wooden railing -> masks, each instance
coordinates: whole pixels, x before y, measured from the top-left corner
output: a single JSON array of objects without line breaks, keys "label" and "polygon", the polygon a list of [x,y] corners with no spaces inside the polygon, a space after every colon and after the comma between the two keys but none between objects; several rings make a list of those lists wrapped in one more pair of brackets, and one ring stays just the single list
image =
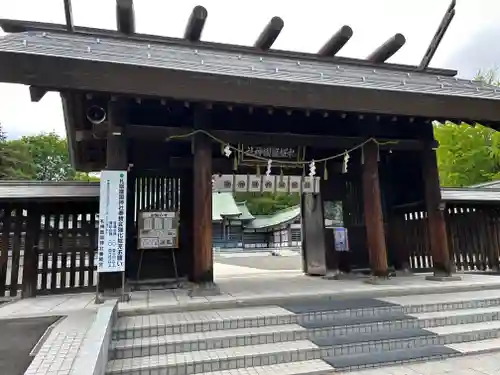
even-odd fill
[{"label": "wooden railing", "polygon": [[44,294],[64,293],[93,290],[96,280],[94,260],[97,236],[96,218],[97,214],[97,202],[70,202],[63,204],[5,204],[0,206],[0,296],[18,296],[21,292],[23,297]]},{"label": "wooden railing", "polygon": [[[448,205],[445,212],[450,257],[458,271],[490,271],[499,269],[500,239],[500,210],[493,206]],[[390,233],[389,235],[392,247],[391,251],[401,258],[407,258],[411,269],[418,271],[424,271],[432,269],[432,261],[427,223],[426,212],[415,210],[397,214],[392,219],[389,227]]]}]

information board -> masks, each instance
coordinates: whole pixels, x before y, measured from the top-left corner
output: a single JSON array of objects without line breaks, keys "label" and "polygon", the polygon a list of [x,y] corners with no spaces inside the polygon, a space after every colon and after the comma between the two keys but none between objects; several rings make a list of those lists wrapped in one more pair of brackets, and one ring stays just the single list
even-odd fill
[{"label": "information board", "polygon": [[348,237],[347,233],[347,229],[342,227],[336,227],[335,229],[334,227],[334,232],[335,250],[341,252],[345,251],[349,251]]},{"label": "information board", "polygon": [[125,233],[126,211],[126,197],[127,175],[127,171],[116,171],[106,170],[101,172],[100,183],[99,235],[97,271],[100,273],[107,272],[123,272],[125,269]]},{"label": "information board", "polygon": [[174,211],[141,211],[139,214],[139,249],[149,249],[176,248],[178,245],[178,214]]}]

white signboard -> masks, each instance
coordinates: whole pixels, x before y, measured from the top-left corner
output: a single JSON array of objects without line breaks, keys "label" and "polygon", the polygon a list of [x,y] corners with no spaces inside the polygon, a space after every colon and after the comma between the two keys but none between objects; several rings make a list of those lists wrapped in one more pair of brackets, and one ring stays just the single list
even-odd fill
[{"label": "white signboard", "polygon": [[125,269],[125,241],[126,203],[127,171],[117,171],[105,170],[101,172],[100,185],[99,235],[98,252],[98,261],[97,270],[99,273],[104,272],[123,272]]},{"label": "white signboard", "polygon": [[335,229],[334,227],[334,232],[335,250],[338,251],[349,251],[349,246],[348,242],[347,229],[342,227],[336,227]]},{"label": "white signboard", "polygon": [[177,248],[178,217],[176,212],[168,211],[145,211],[140,212],[139,231],[139,249]]}]

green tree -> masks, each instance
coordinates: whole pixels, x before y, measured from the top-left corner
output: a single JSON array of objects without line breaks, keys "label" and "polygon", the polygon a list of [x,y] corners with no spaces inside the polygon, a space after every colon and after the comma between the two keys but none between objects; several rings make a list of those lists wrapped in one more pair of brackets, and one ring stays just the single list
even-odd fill
[{"label": "green tree", "polygon": [[7,136],[0,123],[0,179],[7,180],[31,179],[34,177],[35,167],[27,146],[19,141],[11,141],[7,140]]},{"label": "green tree", "polygon": [[439,147],[437,153],[441,184],[443,186],[469,186],[475,184],[492,180],[500,176],[500,133],[492,129],[479,125],[471,126],[464,123],[459,125],[449,122],[443,124],[437,123],[434,126],[435,139],[439,142]]},{"label": "green tree", "polygon": [[247,206],[250,212],[255,215],[269,215],[281,210],[300,204],[300,198],[299,194],[277,193],[253,193],[250,192],[246,193],[235,193],[235,200],[240,202],[243,201],[247,201]]},{"label": "green tree", "polygon": [[73,179],[77,181],[94,182],[96,182],[100,181],[99,177],[96,176],[86,172],[76,172],[74,177]]},{"label": "green tree", "polygon": [[28,136],[23,136],[20,141],[28,146],[36,168],[36,179],[54,181],[71,180],[75,178],[76,172],[72,166],[69,159],[68,147],[66,139],[61,137],[54,132],[42,133],[38,135]]},{"label": "green tree", "polygon": [[500,79],[498,76],[498,71],[497,67],[492,69],[484,70],[480,70],[476,75],[474,79],[474,80],[483,82],[490,85],[500,86]]},{"label": "green tree", "polygon": [[[439,144],[437,152],[440,177],[442,186],[468,186],[500,178],[500,133],[492,129],[476,124],[472,127],[468,124],[455,124],[451,122],[439,123],[435,122],[434,127],[434,135]],[[500,85],[500,80],[496,68],[484,71],[479,71],[474,79],[490,85]]]}]

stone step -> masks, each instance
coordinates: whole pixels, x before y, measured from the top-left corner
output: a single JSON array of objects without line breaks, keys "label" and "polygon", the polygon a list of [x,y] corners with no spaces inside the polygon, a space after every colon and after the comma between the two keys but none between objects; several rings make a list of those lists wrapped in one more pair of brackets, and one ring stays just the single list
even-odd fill
[{"label": "stone step", "polygon": [[309,320],[300,324],[302,326],[308,329],[323,329],[332,328],[332,336],[342,336],[363,333],[368,334],[385,331],[393,331],[405,329],[414,329],[436,327],[450,325],[468,324],[500,320],[500,306],[493,306],[484,308],[452,310],[418,314],[412,314],[406,315],[398,313],[381,316],[359,317],[348,319],[342,319],[326,318],[314,320]]},{"label": "stone step", "polygon": [[[311,342],[306,340],[299,341],[226,348],[178,353],[111,360],[108,364],[106,373],[126,375],[149,374],[153,371],[160,370],[162,375],[186,375],[198,373],[211,372],[253,367],[321,359],[321,349]],[[323,355],[327,357],[329,353],[324,351]]]},{"label": "stone step", "polygon": [[297,323],[297,318],[295,314],[278,306],[265,306],[261,307],[254,307],[233,309],[217,310],[196,311],[192,312],[129,316],[119,318],[113,330],[113,339],[127,339],[154,336],[191,333],[244,328],[261,327]]},{"label": "stone step", "polygon": [[500,337],[500,321],[486,322],[436,327],[426,329],[416,328],[388,330],[367,333],[363,332],[336,336],[334,328],[328,329],[312,329],[308,330],[301,326],[292,324],[280,326],[261,327],[244,329],[213,331],[198,333],[175,335],[155,336],[135,339],[113,341],[110,353],[110,358],[117,359],[216,349],[251,345],[266,344],[304,340],[309,340],[321,348],[333,348],[333,355],[375,352],[430,345],[456,343]]},{"label": "stone step", "polygon": [[309,361],[303,361],[270,365],[266,366],[258,366],[247,368],[242,368],[203,373],[202,375],[307,375],[311,375],[318,374],[316,375],[330,374],[334,371],[333,367],[321,360],[311,360]]},{"label": "stone step", "polygon": [[[402,363],[432,360],[496,350],[500,347],[500,338],[473,341],[444,345],[428,342],[415,346],[419,338],[411,338],[407,345],[391,346],[379,346],[377,351],[364,352],[360,349],[363,345],[321,346],[307,340],[279,343],[243,346],[200,351],[196,351],[111,360],[108,365],[106,373],[127,375],[132,374],[150,374],[156,372],[167,375],[185,375],[215,372],[264,366],[275,365],[317,360],[323,360],[337,371],[342,371]],[[374,340],[371,345],[376,345]],[[340,347],[344,350],[337,351]]]},{"label": "stone step", "polygon": [[376,299],[303,301],[279,306],[270,306],[121,317],[115,326],[107,373],[137,375],[148,374],[183,375],[208,373],[225,374],[241,373],[251,368],[272,373],[274,367],[290,364],[293,374],[301,374],[299,363],[322,363],[326,373],[336,370],[345,370],[411,361],[418,361],[491,350],[495,346],[500,347],[500,298],[494,294],[490,300],[480,293],[474,298],[459,292],[458,296],[429,297],[429,303],[418,304],[418,300],[425,301],[425,297],[415,297],[416,304],[397,305],[395,300],[381,301]]},{"label": "stone step", "polygon": [[[128,339],[155,336],[233,329],[263,327],[275,325],[300,324],[308,328],[319,328],[337,326],[368,325],[376,323],[387,322],[388,329],[394,329],[390,325],[409,328],[414,326],[405,326],[405,322],[413,321],[415,317],[422,321],[428,320],[430,325],[458,324],[458,320],[453,320],[448,323],[431,323],[448,317],[446,312],[450,310],[463,311],[462,323],[474,323],[467,318],[471,310],[480,308],[489,311],[500,310],[500,297],[492,299],[481,299],[401,306],[374,299],[341,301],[336,300],[305,302],[280,306],[270,306],[220,310],[197,311],[182,313],[171,313],[120,317],[113,331],[113,339]],[[491,316],[485,320],[496,320]],[[340,309],[341,306],[353,308]],[[461,292],[460,297],[466,298]],[[368,307],[370,303],[376,306]],[[428,319],[423,318],[427,313]]]},{"label": "stone step", "polygon": [[446,346],[435,345],[431,346],[412,348],[407,348],[398,350],[388,351],[380,353],[369,353],[346,355],[323,357],[324,361],[334,367],[335,371],[346,371],[374,367],[412,362],[425,361],[448,358],[454,356],[458,356],[462,354],[458,351]]}]

